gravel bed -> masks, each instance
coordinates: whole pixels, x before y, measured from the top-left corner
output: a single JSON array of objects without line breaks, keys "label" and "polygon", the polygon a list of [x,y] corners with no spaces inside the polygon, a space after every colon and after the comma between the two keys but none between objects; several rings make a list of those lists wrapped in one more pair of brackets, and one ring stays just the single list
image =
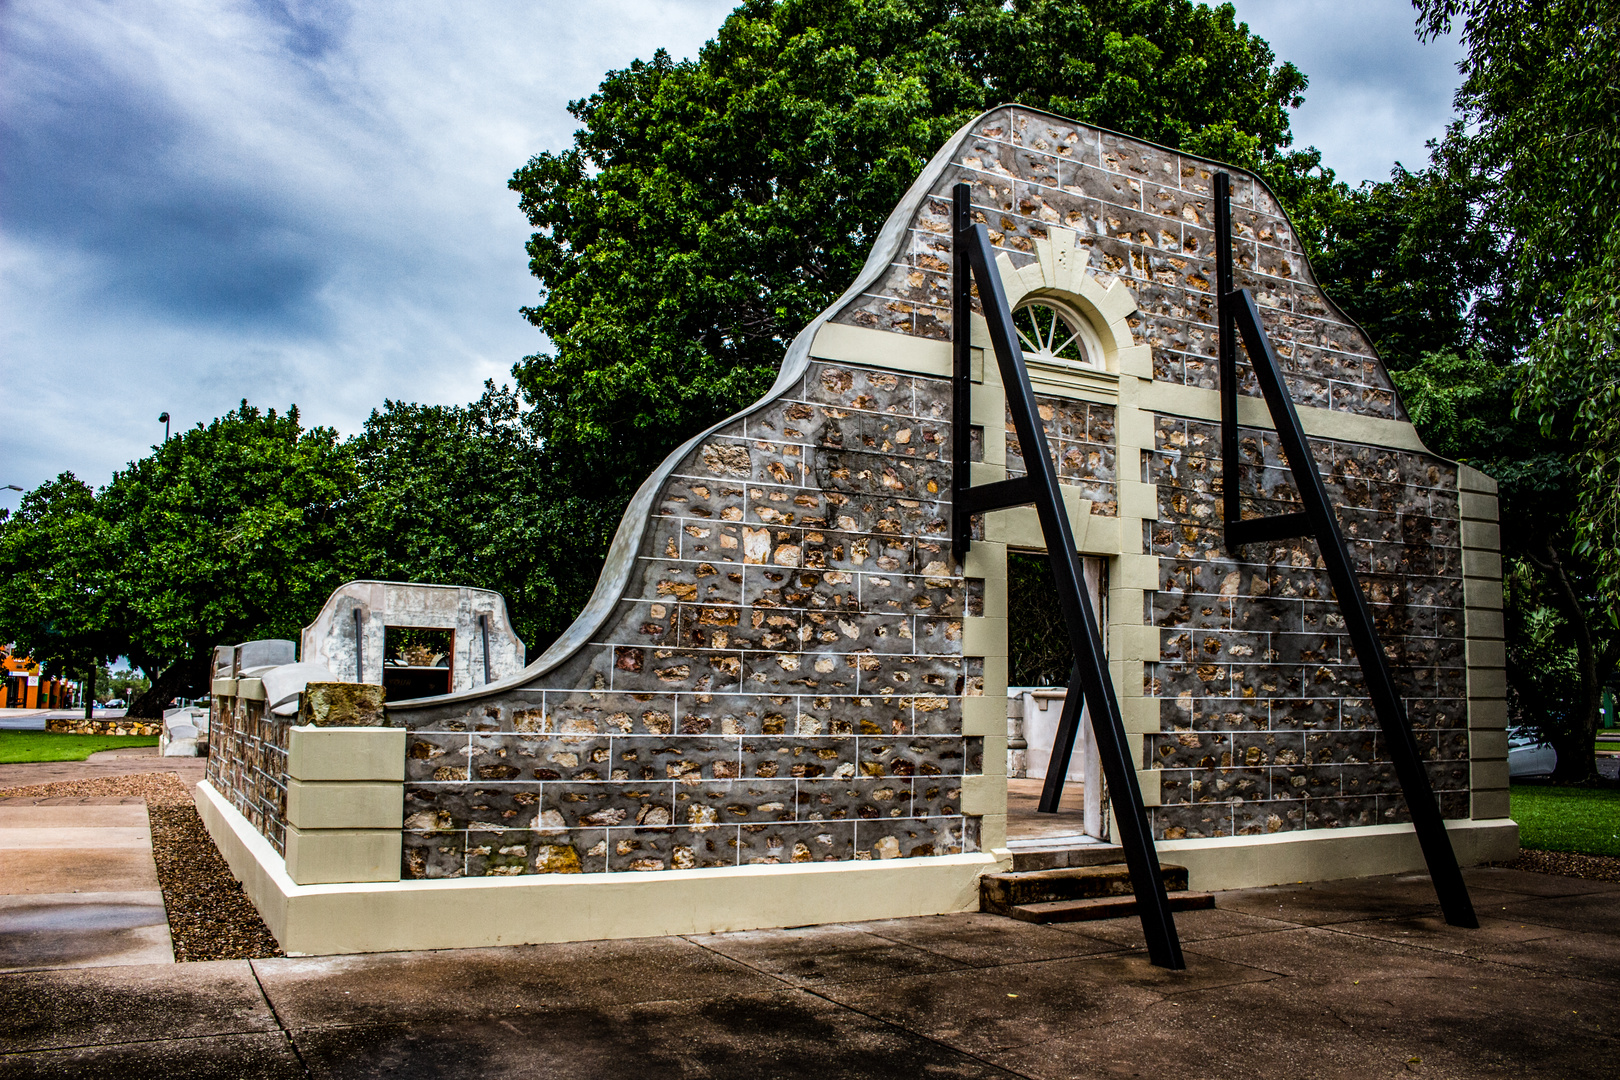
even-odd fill
[{"label": "gravel bed", "polygon": [[1512,869],[1601,881],[1620,881],[1620,857],[1522,849],[1517,859],[1510,862],[1494,864]]},{"label": "gravel bed", "polygon": [[172,773],[146,773],[2,789],[0,796],[41,798],[135,796],[146,800],[156,869],[165,904],[176,962],[265,958],[284,954],[231,872],[199,818],[188,784]]}]

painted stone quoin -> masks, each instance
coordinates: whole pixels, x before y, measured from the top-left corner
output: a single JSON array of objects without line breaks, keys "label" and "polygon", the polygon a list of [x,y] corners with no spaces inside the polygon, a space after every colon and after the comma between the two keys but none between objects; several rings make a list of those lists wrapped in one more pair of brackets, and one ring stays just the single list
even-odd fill
[{"label": "painted stone quoin", "polygon": [[[1107,649],[1155,838],[1171,842],[1401,823],[1407,813],[1313,541],[1250,545],[1237,560],[1222,546],[1212,201],[1213,162],[1011,105],[979,116],[938,153],[884,227],[857,282],[790,347],[777,383],[760,403],[678,448],[632,500],[588,609],[553,648],[514,677],[452,695],[389,705],[388,723],[406,730],[402,876],[412,878],[631,871],[938,856],[1005,849],[1007,620],[1006,553],[1044,543],[1027,508],[984,516],[966,559],[950,549],[950,189],[963,181],[997,251],[1081,553],[1103,560]],[[1425,450],[1367,339],[1320,291],[1278,202],[1256,179],[1232,169],[1236,283],[1254,293],[1353,552],[1446,817],[1507,817],[1500,600],[1493,482]],[[980,317],[970,340],[986,356],[973,395],[975,484],[1023,472]],[[1242,403],[1245,514],[1285,510],[1293,489],[1248,375]]]}]

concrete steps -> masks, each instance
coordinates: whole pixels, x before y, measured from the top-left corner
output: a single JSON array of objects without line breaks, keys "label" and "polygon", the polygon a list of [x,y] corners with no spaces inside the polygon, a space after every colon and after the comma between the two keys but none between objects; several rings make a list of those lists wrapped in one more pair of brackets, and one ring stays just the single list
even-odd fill
[{"label": "concrete steps", "polygon": [[[1069,922],[1113,918],[1137,912],[1128,866],[1118,860],[1119,848],[1098,846],[1101,850],[1082,849],[1078,854],[1061,856],[1081,859],[1081,865],[1021,869],[1016,854],[1013,872],[986,875],[980,879],[981,911],[1036,923]],[[1213,894],[1188,892],[1188,870],[1176,865],[1161,865],[1161,872],[1173,911],[1213,907]],[[1030,853],[1025,865],[1058,859],[1058,852]]]}]

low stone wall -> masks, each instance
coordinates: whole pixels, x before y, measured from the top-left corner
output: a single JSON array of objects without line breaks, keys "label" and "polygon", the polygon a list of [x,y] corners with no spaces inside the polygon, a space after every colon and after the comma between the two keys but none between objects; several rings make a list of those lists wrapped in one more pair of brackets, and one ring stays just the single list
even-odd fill
[{"label": "low stone wall", "polygon": [[46,730],[55,733],[94,735],[118,735],[159,736],[162,731],[162,722],[158,720],[143,720],[123,718],[116,718],[87,720],[82,719],[49,718],[46,722]]},{"label": "low stone wall", "polygon": [[277,717],[267,709],[265,700],[214,693],[210,713],[210,752],[206,775],[210,783],[281,853],[285,854],[287,803],[287,754],[291,717]]}]

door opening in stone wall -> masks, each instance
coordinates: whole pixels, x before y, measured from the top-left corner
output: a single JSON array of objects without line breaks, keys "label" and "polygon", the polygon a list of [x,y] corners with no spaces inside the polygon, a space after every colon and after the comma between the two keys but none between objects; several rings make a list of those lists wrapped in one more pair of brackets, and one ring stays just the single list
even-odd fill
[{"label": "door opening in stone wall", "polygon": [[[1008,554],[1008,819],[1008,841],[1023,842],[1107,837],[1106,805],[1096,755],[1089,751],[1089,719],[1082,717],[1082,734],[1071,757],[1063,798],[1057,814],[1039,814],[1036,809],[1049,765],[1049,760],[1071,673],[1070,642],[1047,561],[1043,553],[1013,551]],[[1083,557],[1084,581],[1100,627],[1107,628],[1105,561]]]}]

